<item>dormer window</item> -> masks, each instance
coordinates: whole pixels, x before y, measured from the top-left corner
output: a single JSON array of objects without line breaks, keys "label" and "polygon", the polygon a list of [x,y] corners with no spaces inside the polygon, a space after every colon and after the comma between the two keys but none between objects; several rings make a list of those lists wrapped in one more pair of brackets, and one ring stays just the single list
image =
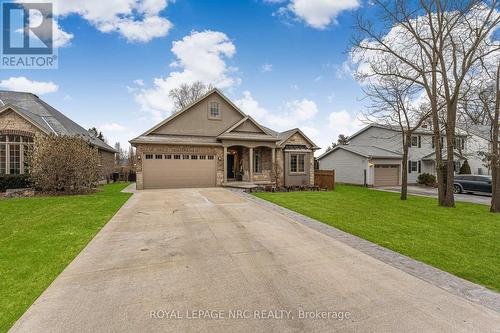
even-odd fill
[{"label": "dormer window", "polygon": [[221,119],[220,108],[220,103],[216,102],[210,102],[209,105],[209,119]]}]

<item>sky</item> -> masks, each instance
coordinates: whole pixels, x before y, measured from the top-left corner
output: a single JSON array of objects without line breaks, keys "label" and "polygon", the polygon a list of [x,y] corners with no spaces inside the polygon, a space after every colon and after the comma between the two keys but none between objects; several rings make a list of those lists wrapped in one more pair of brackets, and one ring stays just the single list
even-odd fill
[{"label": "sky", "polygon": [[341,134],[352,134],[362,126],[357,116],[364,108],[362,88],[352,77],[348,59],[354,14],[366,5],[363,0],[206,0],[202,1],[186,0],[54,0],[56,18],[54,43],[58,48],[58,69],[20,70],[0,70],[0,89],[33,92],[82,126],[99,128],[111,145],[119,141],[123,147],[129,147],[128,141],[144,132],[172,113],[172,103],[168,98],[168,92],[182,83],[199,80],[216,85],[244,111],[264,125],[279,131],[299,127],[320,147],[325,148]]}]

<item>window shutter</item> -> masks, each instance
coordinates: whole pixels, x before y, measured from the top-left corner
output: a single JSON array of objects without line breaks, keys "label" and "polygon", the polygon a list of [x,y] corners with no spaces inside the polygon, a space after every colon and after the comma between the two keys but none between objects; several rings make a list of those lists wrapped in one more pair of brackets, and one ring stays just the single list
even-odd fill
[{"label": "window shutter", "polygon": [[412,161],[408,161],[408,173],[411,174],[412,173],[411,169]]},{"label": "window shutter", "polygon": [[421,137],[419,134],[418,139],[418,148],[421,148]]},{"label": "window shutter", "polygon": [[418,173],[421,173],[421,161],[418,161]]},{"label": "window shutter", "polygon": [[432,139],[432,147],[434,150],[435,146],[435,136],[433,136]]}]

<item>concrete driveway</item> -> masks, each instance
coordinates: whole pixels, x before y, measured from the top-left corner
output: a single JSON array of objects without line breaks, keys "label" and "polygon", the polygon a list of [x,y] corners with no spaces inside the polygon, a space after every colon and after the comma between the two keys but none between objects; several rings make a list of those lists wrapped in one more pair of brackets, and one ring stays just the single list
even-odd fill
[{"label": "concrete driveway", "polygon": [[480,305],[468,301],[375,259],[272,210],[249,201],[238,194],[224,189],[142,191],[134,195],[88,246],[65,270],[12,328],[12,332],[319,332],[497,332],[500,327],[500,314]]},{"label": "concrete driveway", "polygon": [[[491,205],[491,195],[485,194],[471,194],[464,193],[460,194],[455,194],[455,201],[467,202],[476,204]],[[438,197],[438,193],[436,188],[423,187],[419,186],[408,186],[408,192],[409,194],[425,196],[436,198]],[[400,193],[401,187],[399,186],[387,186],[385,187],[378,187],[373,189],[379,190]]]}]

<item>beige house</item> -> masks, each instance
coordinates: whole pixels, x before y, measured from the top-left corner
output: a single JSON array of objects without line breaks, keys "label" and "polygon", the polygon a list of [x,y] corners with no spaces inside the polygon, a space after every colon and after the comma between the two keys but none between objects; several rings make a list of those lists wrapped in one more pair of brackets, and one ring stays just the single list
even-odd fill
[{"label": "beige house", "polygon": [[27,172],[26,153],[36,134],[47,134],[80,136],[99,149],[101,174],[103,178],[109,176],[113,171],[116,151],[104,142],[93,136],[86,130],[68,118],[35,95],[30,93],[6,91],[0,91],[0,175],[9,174],[23,174]]},{"label": "beige house", "polygon": [[261,125],[244,113],[217,89],[213,89],[199,100],[171,116],[140,136],[130,141],[133,146],[137,148],[137,189],[231,186],[237,183],[266,184],[280,186],[306,186],[314,184],[314,152],[318,147],[297,128],[281,133],[276,132]]}]

